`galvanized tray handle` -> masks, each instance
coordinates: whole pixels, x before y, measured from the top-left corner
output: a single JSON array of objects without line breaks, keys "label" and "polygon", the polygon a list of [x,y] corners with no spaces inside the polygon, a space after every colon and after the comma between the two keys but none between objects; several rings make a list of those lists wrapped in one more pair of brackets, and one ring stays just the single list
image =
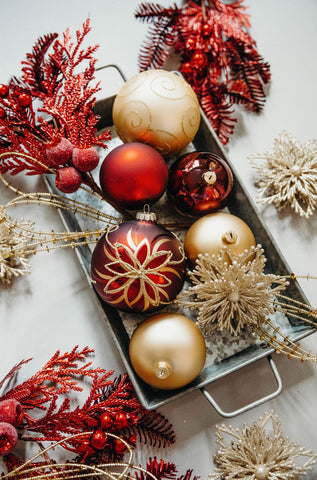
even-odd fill
[{"label": "galvanized tray handle", "polygon": [[214,408],[217,412],[220,415],[227,418],[231,418],[262,404],[276,397],[281,393],[282,389],[282,381],[274,361],[273,360],[270,355],[267,358],[268,360],[277,384],[277,389],[272,393],[238,409],[234,411],[230,412],[226,412],[222,410],[222,409],[215,400],[210,394],[210,393],[206,391],[204,387],[200,389],[203,394],[208,401]]}]

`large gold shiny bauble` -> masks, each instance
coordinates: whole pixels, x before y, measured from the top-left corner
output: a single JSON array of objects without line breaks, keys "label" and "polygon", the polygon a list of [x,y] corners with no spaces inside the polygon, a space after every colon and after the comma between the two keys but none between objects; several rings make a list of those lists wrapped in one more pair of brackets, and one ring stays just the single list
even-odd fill
[{"label": "large gold shiny bauble", "polygon": [[191,382],[198,376],[204,365],[206,356],[206,346],[204,338],[200,330],[194,322],[188,318],[178,313],[163,313],[152,316],[139,325],[131,337],[129,348],[130,360],[135,371],[142,380],[153,387],[166,390],[181,388]]},{"label": "large gold shiny bauble", "polygon": [[187,232],[184,242],[184,250],[191,266],[194,266],[196,260],[199,254],[219,254],[226,245],[234,254],[238,255],[248,249],[252,246],[256,246],[256,242],[253,233],[247,224],[240,218],[229,213],[219,212],[207,215],[194,222]]},{"label": "large gold shiny bauble", "polygon": [[112,112],[114,125],[120,138],[124,143],[131,142],[142,142],[150,145],[157,149],[162,155],[171,155],[177,153],[189,144],[193,139],[199,127],[200,119],[200,110],[197,96],[189,84],[181,77],[174,73],[159,69],[154,69],[142,72],[132,77],[122,86],[115,99]]}]

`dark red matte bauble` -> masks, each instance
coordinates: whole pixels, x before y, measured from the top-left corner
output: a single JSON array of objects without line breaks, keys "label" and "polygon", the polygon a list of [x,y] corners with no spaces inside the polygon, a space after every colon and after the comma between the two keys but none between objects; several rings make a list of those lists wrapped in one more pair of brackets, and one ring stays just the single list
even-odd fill
[{"label": "dark red matte bauble", "polygon": [[114,149],[105,157],[100,170],[100,185],[105,197],[112,201],[116,205],[123,208],[135,210],[142,207],[146,204],[153,204],[162,196],[167,186],[168,176],[168,169],[162,155],[152,147],[148,145],[136,142],[131,142],[119,146]]},{"label": "dark red matte bauble", "polygon": [[226,205],[233,186],[233,176],[230,168],[226,161],[219,156],[215,154],[207,152],[192,152],[182,156],[171,165],[169,171],[169,180],[167,190],[168,197],[178,212],[184,215],[194,217],[200,217],[207,214],[217,212]]},{"label": "dark red matte bauble", "polygon": [[92,255],[91,266],[91,278],[97,292],[102,299],[109,304],[121,310],[133,312],[148,312],[156,310],[171,302],[183,287],[185,272],[185,258],[181,243],[173,233],[151,221],[139,219],[123,223],[104,234],[99,240]]}]

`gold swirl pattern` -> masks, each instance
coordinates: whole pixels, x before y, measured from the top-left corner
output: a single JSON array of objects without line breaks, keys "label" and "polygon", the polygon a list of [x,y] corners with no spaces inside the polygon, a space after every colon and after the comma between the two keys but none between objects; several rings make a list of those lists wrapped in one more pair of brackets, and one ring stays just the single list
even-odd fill
[{"label": "gold swirl pattern", "polygon": [[199,127],[200,119],[200,110],[197,96],[188,83],[181,77],[174,73],[161,70],[150,70],[137,75],[140,79],[133,77],[122,87],[115,100],[113,108],[113,121],[119,136],[123,142],[129,142],[138,141],[147,143],[159,150],[162,155],[170,155],[178,153],[192,141]]}]

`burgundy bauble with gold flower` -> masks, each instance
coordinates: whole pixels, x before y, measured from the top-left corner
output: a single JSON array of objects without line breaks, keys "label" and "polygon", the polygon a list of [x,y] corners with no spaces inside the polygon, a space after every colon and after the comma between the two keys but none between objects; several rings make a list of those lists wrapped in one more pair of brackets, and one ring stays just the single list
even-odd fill
[{"label": "burgundy bauble with gold flower", "polygon": [[206,214],[217,212],[225,206],[233,186],[233,176],[230,168],[226,161],[216,154],[208,152],[199,152],[195,151],[182,156],[171,165],[169,171],[169,180],[167,190],[168,195],[172,203],[179,212],[184,215],[194,217],[200,217]]},{"label": "burgundy bauble with gold flower", "polygon": [[103,300],[112,306],[124,311],[137,312],[149,312],[157,310],[172,301],[182,289],[185,275],[185,258],[181,243],[174,234],[156,223],[152,214],[137,214],[137,219],[120,224],[104,234],[98,242],[93,253],[91,263],[91,278],[96,291]]}]

